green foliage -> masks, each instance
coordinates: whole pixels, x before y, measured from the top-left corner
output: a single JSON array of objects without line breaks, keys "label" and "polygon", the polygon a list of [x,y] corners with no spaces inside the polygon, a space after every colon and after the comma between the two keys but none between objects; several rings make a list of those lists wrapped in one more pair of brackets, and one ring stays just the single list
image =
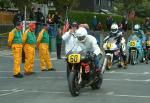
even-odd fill
[{"label": "green foliage", "polygon": [[[98,21],[100,21],[103,25],[105,31],[106,29],[106,21],[107,17],[111,16],[109,15],[107,15],[96,13],[88,12],[76,11],[72,11],[68,13],[69,22],[71,22],[75,21],[79,23],[79,24],[82,23],[88,23],[91,28],[92,26],[92,22],[93,16],[95,16],[96,14]],[[114,23],[118,23],[121,22],[121,21],[123,17],[119,15],[111,15],[113,17]],[[143,22],[143,20],[139,18],[137,18],[133,21],[134,24],[139,23],[137,24],[142,24]],[[131,28],[132,23],[130,20],[129,23],[129,28]]]},{"label": "green foliage", "polygon": [[65,12],[68,7],[68,10],[70,10],[74,7],[78,5],[78,1],[80,0],[51,0],[53,1],[56,8],[58,12],[62,13],[61,14],[65,13]]},{"label": "green foliage", "polygon": [[9,0],[0,0],[0,8],[9,8],[11,5]]},{"label": "green foliage", "polygon": [[150,3],[150,0],[114,0],[115,2],[115,7],[119,8],[118,9],[117,13],[122,14],[125,12],[132,11],[130,10],[135,10],[137,16],[141,17],[145,17],[150,15],[150,11],[149,13],[150,9],[150,5],[149,7]]}]

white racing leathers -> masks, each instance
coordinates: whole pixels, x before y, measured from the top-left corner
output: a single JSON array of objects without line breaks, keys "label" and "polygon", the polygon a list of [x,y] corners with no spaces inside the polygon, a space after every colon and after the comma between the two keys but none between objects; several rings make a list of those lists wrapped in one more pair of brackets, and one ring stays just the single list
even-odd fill
[{"label": "white racing leathers", "polygon": [[98,70],[100,69],[100,59],[99,55],[101,54],[102,56],[103,53],[97,43],[97,42],[96,38],[91,35],[87,35],[86,38],[87,39],[83,42],[81,42],[77,41],[76,45],[73,49],[73,51],[79,52],[80,51],[84,50],[92,52],[95,54],[95,59],[94,57],[95,63],[95,69]]},{"label": "white racing leathers", "polygon": [[81,42],[77,41],[75,46],[73,50],[74,51],[79,51],[82,50],[80,51],[84,50],[93,52],[97,57],[99,54],[103,54],[103,53],[97,43],[97,42],[96,38],[91,35],[87,35],[86,38],[87,39],[83,42]]},{"label": "white racing leathers", "polygon": [[107,36],[104,40],[104,42],[108,40],[110,38],[115,37],[116,41],[117,40],[116,44],[117,44],[121,51],[121,55],[123,58],[123,62],[124,60],[125,65],[127,65],[126,62],[127,57],[126,54],[126,42],[124,36],[123,38],[123,33],[119,31],[118,32],[115,36],[110,36],[112,35]]}]

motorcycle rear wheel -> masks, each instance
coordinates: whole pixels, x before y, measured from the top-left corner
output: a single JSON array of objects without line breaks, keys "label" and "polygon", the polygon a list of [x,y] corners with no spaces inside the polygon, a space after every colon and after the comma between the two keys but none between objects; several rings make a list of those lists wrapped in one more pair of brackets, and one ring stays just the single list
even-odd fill
[{"label": "motorcycle rear wheel", "polygon": [[91,85],[91,87],[93,90],[100,89],[103,81],[103,77],[101,73],[97,74],[99,75],[98,78],[98,80]]}]

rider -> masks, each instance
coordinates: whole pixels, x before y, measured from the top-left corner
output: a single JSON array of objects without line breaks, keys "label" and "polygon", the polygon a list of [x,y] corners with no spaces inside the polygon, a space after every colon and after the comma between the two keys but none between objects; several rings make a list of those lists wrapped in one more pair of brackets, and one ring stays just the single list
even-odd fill
[{"label": "rider", "polygon": [[77,48],[77,50],[80,46],[81,50],[85,50],[89,51],[93,53],[91,56],[91,57],[95,62],[95,69],[96,71],[100,71],[99,65],[100,61],[100,59],[103,53],[97,43],[97,42],[96,38],[91,35],[88,35],[87,30],[83,27],[79,27],[79,30],[78,28],[75,34],[77,38],[77,44],[76,42]]},{"label": "rider", "polygon": [[[144,51],[144,56],[145,58],[146,51],[145,50],[145,46],[146,36],[144,34],[143,30],[141,30],[141,28],[139,24],[135,24],[134,27],[134,31],[133,31],[136,36],[139,37],[142,42],[142,46]],[[143,61],[143,57],[141,61],[142,63]],[[140,51],[139,50],[139,52],[140,52]]]},{"label": "rider", "polygon": [[118,47],[119,48],[120,48],[121,55],[123,59],[125,68],[127,67],[127,59],[126,61],[127,58],[125,50],[126,49],[125,46],[125,40],[123,36],[123,32],[119,30],[119,28],[117,24],[115,23],[111,25],[111,29],[110,33],[104,40],[105,43],[108,39],[113,38],[114,38],[118,41],[116,43]]}]

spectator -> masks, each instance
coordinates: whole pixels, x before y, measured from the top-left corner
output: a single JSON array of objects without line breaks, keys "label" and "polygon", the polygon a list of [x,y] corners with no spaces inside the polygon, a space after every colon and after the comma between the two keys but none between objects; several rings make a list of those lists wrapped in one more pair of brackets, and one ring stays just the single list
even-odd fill
[{"label": "spectator", "polygon": [[95,36],[95,35],[94,31],[90,29],[88,24],[84,23],[86,24],[82,24],[83,26],[81,27],[84,27],[87,31],[89,35]]},{"label": "spectator", "polygon": [[22,22],[24,20],[24,16],[21,12],[20,9],[16,14],[13,19],[13,23],[15,27],[18,22]]},{"label": "spectator", "polygon": [[52,19],[51,14],[48,14],[47,19],[46,17],[46,21],[48,24],[52,24]]},{"label": "spectator", "polygon": [[149,32],[150,27],[149,29],[150,25],[150,18],[148,17],[146,17],[144,24],[144,29],[146,33],[147,29]]},{"label": "spectator", "polygon": [[97,26],[97,30],[100,31],[104,30],[103,29],[102,23],[100,22],[98,22]]},{"label": "spectator", "polygon": [[95,15],[92,20],[92,24],[93,30],[96,30],[97,22],[97,17]]},{"label": "spectator", "polygon": [[127,31],[128,20],[126,16],[124,16],[122,20],[122,29],[125,31]]},{"label": "spectator", "polygon": [[120,22],[118,25],[118,30],[122,32],[123,36],[125,33],[125,32],[123,28],[123,24]]},{"label": "spectator", "polygon": [[72,49],[75,45],[75,43],[77,39],[75,36],[75,32],[78,28],[78,24],[75,22],[73,22],[70,29],[62,35],[62,38],[65,42],[65,51],[67,55],[70,51],[71,49],[72,51]]},{"label": "spectator", "polygon": [[111,26],[113,22],[113,20],[112,16],[109,16],[106,21],[106,25],[108,30],[110,31]]},{"label": "spectator", "polygon": [[35,9],[36,8],[32,8],[32,9],[29,15],[29,20],[31,21],[35,21],[36,20]]},{"label": "spectator", "polygon": [[58,32],[56,36],[56,43],[57,55],[57,59],[61,59],[61,50],[62,40],[61,35],[62,37],[62,29],[60,28],[59,27]]},{"label": "spectator", "polygon": [[60,25],[61,21],[61,18],[59,14],[58,13],[57,11],[54,16],[54,22],[59,25]]},{"label": "spectator", "polygon": [[44,23],[44,17],[43,13],[42,13],[40,8],[38,8],[38,11],[36,13],[36,29],[35,34],[37,35],[42,28],[42,24]]}]

